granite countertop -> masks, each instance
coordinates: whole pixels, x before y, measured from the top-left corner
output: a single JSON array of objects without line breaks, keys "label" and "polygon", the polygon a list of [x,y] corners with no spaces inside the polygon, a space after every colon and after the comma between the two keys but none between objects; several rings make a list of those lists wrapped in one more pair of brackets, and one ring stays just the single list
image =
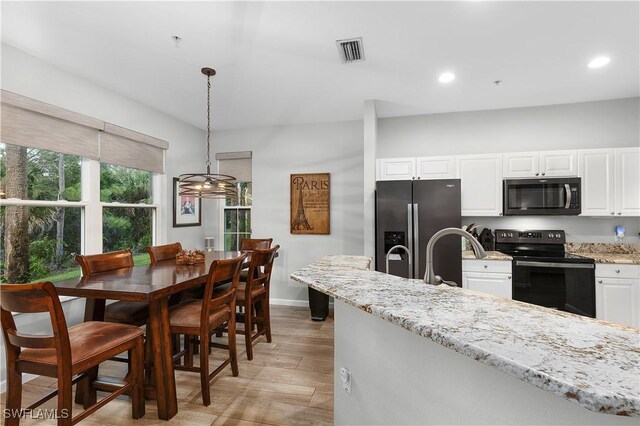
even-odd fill
[{"label": "granite countertop", "polygon": [[[498,251],[486,251],[487,257],[480,260],[498,260],[511,261],[512,257]],[[462,259],[476,259],[475,255],[473,250],[467,250],[462,252]]]},{"label": "granite countertop", "polygon": [[458,352],[576,403],[590,410],[603,413],[628,416],[640,416],[640,330],[498,297],[460,288],[427,285],[420,280],[400,278],[367,269],[372,258],[353,256],[327,256],[290,275],[292,279]]},{"label": "granite countertop", "polygon": [[567,243],[565,246],[565,251],[574,254],[594,259],[596,263],[629,264],[640,264],[640,244],[614,243]]}]

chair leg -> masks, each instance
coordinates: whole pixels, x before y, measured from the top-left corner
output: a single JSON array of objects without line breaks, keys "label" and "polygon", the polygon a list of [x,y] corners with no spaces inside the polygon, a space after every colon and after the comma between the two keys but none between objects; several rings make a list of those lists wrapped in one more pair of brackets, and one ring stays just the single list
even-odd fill
[{"label": "chair leg", "polygon": [[144,383],[152,383],[152,379],[153,369],[152,362],[153,358],[152,353],[153,349],[152,340],[152,336],[149,331],[150,327],[147,326],[147,330],[144,349]]},{"label": "chair leg", "polygon": [[250,305],[246,306],[244,318],[244,330],[245,342],[247,358],[249,360],[253,360],[252,340],[253,328],[252,313],[253,309]]},{"label": "chair leg", "polygon": [[186,352],[184,356],[184,365],[190,367],[194,366],[193,365],[194,344],[191,341],[191,336],[186,334],[184,336],[184,341]]},{"label": "chair leg", "polygon": [[11,364],[8,369],[7,376],[7,384],[6,407],[4,415],[5,421],[4,426],[10,426],[19,425],[22,396],[22,374],[15,370],[15,364]]},{"label": "chair leg", "polygon": [[129,356],[131,367],[129,378],[133,383],[131,391],[132,415],[132,419],[139,419],[144,416],[145,412],[144,385],[144,348],[143,339],[140,337],[136,342],[136,346],[131,350],[129,352]]},{"label": "chair leg", "polygon": [[58,378],[58,409],[57,414],[58,418],[57,423],[58,426],[72,426],[72,404],[73,400],[72,391],[72,378],[70,374],[69,375],[61,374]]},{"label": "chair leg", "polygon": [[[82,403],[84,410],[96,403],[97,399],[97,391],[94,386],[93,383],[96,379],[98,375],[98,366],[89,369],[86,373],[86,377],[83,381],[79,383],[76,390],[76,394],[82,393]],[[82,383],[82,386],[79,384]]]},{"label": "chair leg", "polygon": [[201,390],[203,401],[204,406],[209,406],[210,404],[209,370],[209,364],[208,360],[209,356],[209,351],[205,349],[210,346],[209,343],[209,337],[208,333],[200,334],[200,368]]},{"label": "chair leg", "polygon": [[267,342],[270,343],[272,342],[270,322],[270,310],[269,301],[266,296],[262,301],[263,306],[262,310],[263,312],[263,327],[265,327],[265,333]]},{"label": "chair leg", "polygon": [[229,353],[231,361],[232,375],[235,377],[239,376],[238,361],[236,343],[236,324],[235,315],[231,314],[227,326],[227,335],[228,339]]}]

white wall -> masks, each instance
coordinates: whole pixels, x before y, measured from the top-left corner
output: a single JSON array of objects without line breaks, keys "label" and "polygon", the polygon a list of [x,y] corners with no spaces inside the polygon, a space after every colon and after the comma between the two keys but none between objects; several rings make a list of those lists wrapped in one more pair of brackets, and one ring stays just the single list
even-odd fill
[{"label": "white wall", "polygon": [[[378,119],[378,133],[377,158],[491,153],[567,149],[640,146],[640,97],[613,100],[533,107],[426,115]],[[483,227],[498,228],[563,229],[567,231],[567,240],[575,242],[614,242],[613,231],[616,225],[626,225],[626,242],[639,243],[640,218],[540,217],[525,218],[517,217],[464,217],[463,224],[478,223]]]},{"label": "white wall", "polygon": [[[1,52],[2,66],[1,85],[3,89],[64,108],[168,141],[170,145],[166,155],[166,170],[163,189],[165,195],[162,205],[162,239],[167,242],[181,241],[186,248],[203,247],[204,227],[172,228],[172,177],[184,172],[204,170],[205,132],[159,111],[54,66],[9,45],[1,44]],[[211,203],[204,203],[203,222],[211,213]]]},{"label": "white wall", "polygon": [[640,97],[614,100],[534,107],[425,115],[379,119],[377,158],[417,156],[468,154],[545,150],[636,146],[640,145]]},{"label": "white wall", "polygon": [[[327,254],[362,254],[364,241],[363,214],[363,121],[351,121],[334,123],[218,131],[214,135],[215,152],[238,151],[252,151],[252,182],[253,187],[252,224],[252,236],[256,238],[274,238],[274,243],[281,246],[280,255],[275,261],[271,287],[271,299],[281,303],[292,303],[307,300],[307,288],[291,281],[288,275]],[[330,172],[330,235],[290,235],[290,204],[289,185],[290,173],[321,173]],[[217,235],[219,223],[208,225],[207,232]]]}]

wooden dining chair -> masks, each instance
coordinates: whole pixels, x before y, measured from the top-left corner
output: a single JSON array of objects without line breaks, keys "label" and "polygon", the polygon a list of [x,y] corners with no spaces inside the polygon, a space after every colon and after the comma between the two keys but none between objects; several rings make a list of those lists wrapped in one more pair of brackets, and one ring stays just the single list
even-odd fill
[{"label": "wooden dining chair", "polygon": [[241,238],[240,249],[241,251],[245,250],[264,249],[270,248],[273,240],[272,238],[264,239],[257,239]]},{"label": "wooden dining chair", "polygon": [[[238,288],[237,305],[243,307],[243,312],[236,313],[236,321],[244,323],[244,329],[236,331],[245,336],[246,353],[248,360],[253,360],[253,343],[259,336],[264,335],[268,342],[272,342],[270,322],[269,289],[272,269],[275,256],[280,246],[276,246],[269,249],[256,249],[251,252],[251,258],[246,281],[240,283]],[[254,327],[258,330],[253,333]]]},{"label": "wooden dining chair", "polygon": [[[76,256],[76,260],[80,264],[83,276],[87,276],[98,273],[110,271],[122,268],[128,268],[133,267],[133,257],[130,250],[117,251],[93,255],[80,255]],[[125,301],[116,301],[105,306],[104,321],[141,326],[145,325],[149,316],[149,311],[147,303],[143,302]]]},{"label": "wooden dining chair", "polygon": [[[210,406],[210,381],[230,363],[233,376],[239,376],[236,343],[236,326],[235,319],[236,297],[239,280],[239,273],[242,265],[247,255],[243,254],[237,258],[213,261],[208,272],[203,300],[191,300],[183,302],[170,308],[170,330],[173,335],[184,335],[184,349],[174,356],[174,362],[178,362],[184,357],[184,363],[175,365],[175,369],[200,372],[202,397],[204,406]],[[209,374],[209,347],[216,347],[228,349],[229,355],[222,364]],[[219,328],[225,328],[228,332],[228,340],[226,345],[211,342],[210,336]],[[231,280],[232,284],[229,288],[220,293],[214,293],[213,289],[217,282]],[[200,345],[200,362],[198,367],[193,366],[193,354],[196,343]]]},{"label": "wooden dining chair", "polygon": [[[6,348],[7,382],[7,393],[5,411],[5,425],[19,425],[22,401],[22,374],[27,373],[57,378],[58,388],[25,409],[32,410],[58,395],[57,416],[57,425],[74,425],[125,392],[130,393],[132,402],[132,417],[139,420],[145,413],[143,386],[143,331],[135,326],[102,322],[86,322],[68,328],[57,292],[51,282],[40,282],[28,284],[0,284],[0,319]],[[130,359],[130,369],[123,382],[114,392],[98,401],[91,371],[99,364],[124,351],[128,351]],[[36,335],[24,334],[17,330],[12,313],[37,313],[48,312],[51,321],[52,335]],[[72,418],[72,385],[80,381],[84,383],[84,411]]]},{"label": "wooden dining chair", "polygon": [[182,251],[182,245],[178,242],[174,243],[154,246],[149,246],[145,248],[150,257],[151,264],[155,264],[157,262],[170,259],[175,259],[176,255]]}]

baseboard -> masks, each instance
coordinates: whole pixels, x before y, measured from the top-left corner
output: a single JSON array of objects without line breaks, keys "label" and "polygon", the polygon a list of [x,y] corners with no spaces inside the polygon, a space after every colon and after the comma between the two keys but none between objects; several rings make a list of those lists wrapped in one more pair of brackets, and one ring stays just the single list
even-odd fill
[{"label": "baseboard", "polygon": [[[309,307],[309,302],[306,300],[283,299],[278,299],[270,298],[270,304],[275,305],[285,306],[304,307]],[[329,303],[330,308],[333,308],[333,300],[331,299]]]},{"label": "baseboard", "polygon": [[309,305],[308,301],[304,300],[286,299],[278,299],[270,298],[269,303],[273,305],[289,306],[300,307],[308,307]]}]

